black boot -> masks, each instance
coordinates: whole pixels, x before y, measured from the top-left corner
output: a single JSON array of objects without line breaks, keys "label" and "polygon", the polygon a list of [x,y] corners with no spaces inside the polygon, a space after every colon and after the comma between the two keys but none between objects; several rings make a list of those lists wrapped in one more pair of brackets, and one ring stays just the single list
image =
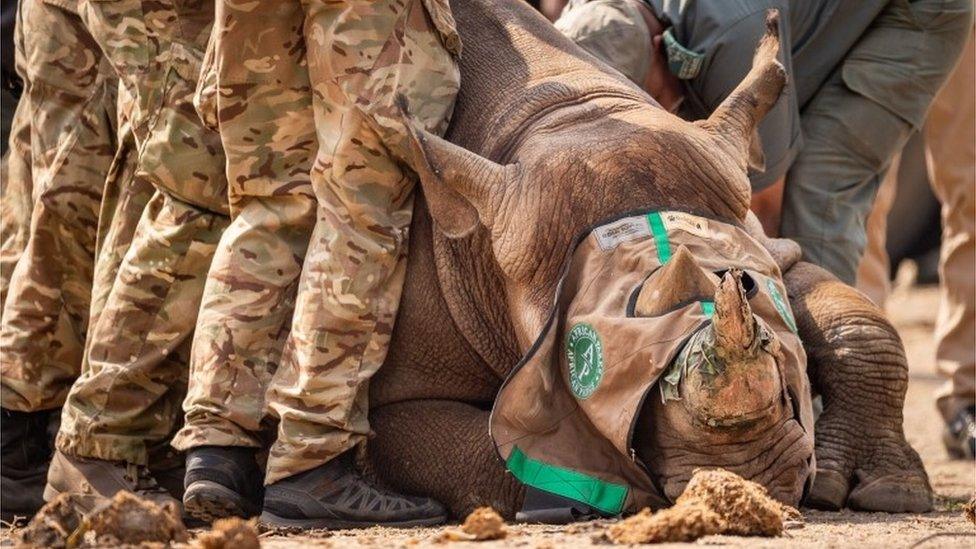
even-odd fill
[{"label": "black boot", "polygon": [[48,421],[52,411],[48,410],[36,412],[21,412],[0,408],[0,467],[0,519],[12,524],[16,517],[30,519],[44,503],[43,493],[52,453],[52,448],[48,432]]},{"label": "black boot", "polygon": [[373,486],[358,474],[352,464],[351,452],[342,455],[319,467],[286,478],[266,487],[261,522],[271,526],[332,529],[368,527],[378,525],[393,527],[436,525],[446,521],[446,512],[443,506],[429,498],[399,495]]},{"label": "black boot", "polygon": [[242,447],[203,446],[188,450],[186,462],[185,491],[183,495],[184,510],[190,516],[208,522],[227,517],[236,516],[246,518],[259,514],[262,495],[263,474],[258,468],[255,458],[255,449]]}]

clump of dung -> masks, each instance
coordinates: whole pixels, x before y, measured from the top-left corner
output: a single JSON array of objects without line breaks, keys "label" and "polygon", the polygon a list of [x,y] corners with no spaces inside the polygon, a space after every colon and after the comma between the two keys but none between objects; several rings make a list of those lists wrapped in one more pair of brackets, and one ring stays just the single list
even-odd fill
[{"label": "clump of dung", "polygon": [[79,530],[83,534],[85,543],[93,546],[134,545],[158,543],[162,544],[186,542],[188,538],[187,531],[181,519],[180,511],[174,503],[160,505],[127,492],[118,492],[112,499],[100,505],[85,517]]},{"label": "clump of dung", "polygon": [[730,472],[722,470],[700,470],[695,472],[684,491],[673,507],[654,513],[645,508],[638,514],[610,526],[605,534],[614,543],[625,544],[692,541],[707,535],[720,534],[747,536],[779,536],[784,528],[784,520],[797,520],[801,518],[799,512],[770,498],[764,487]]},{"label": "clump of dung", "polygon": [[500,539],[505,537],[506,531],[504,519],[491,507],[479,507],[469,514],[461,528],[466,533],[473,536],[475,540],[485,540]]},{"label": "clump of dung", "polygon": [[20,533],[19,540],[25,546],[62,548],[137,545],[159,545],[187,542],[188,536],[175,503],[161,506],[127,492],[119,492],[111,500],[103,500],[89,513],[85,514],[82,509],[88,506],[81,504],[91,500],[91,496],[82,496],[62,494],[44,506]]},{"label": "clump of dung", "polygon": [[199,535],[195,540],[194,547],[198,549],[260,549],[260,542],[258,536],[256,519],[245,521],[236,517],[217,520],[210,530]]},{"label": "clump of dung", "polygon": [[647,508],[632,516],[609,527],[607,537],[616,544],[632,544],[674,542],[690,542],[704,536],[721,533],[726,526],[724,520],[708,507],[697,503],[681,505],[653,513]]},{"label": "clump of dung", "polygon": [[69,538],[77,531],[83,520],[83,516],[75,499],[77,497],[67,494],[61,494],[41,508],[27,525],[18,532],[18,541],[22,546],[47,547],[58,549],[67,547]]},{"label": "clump of dung", "polygon": [[963,508],[965,518],[976,525],[976,496],[975,494]]},{"label": "clump of dung", "polygon": [[504,538],[507,534],[504,520],[497,511],[490,507],[481,507],[476,509],[468,515],[460,529],[448,529],[442,532],[435,540],[440,542],[459,541],[480,541],[500,539]]}]

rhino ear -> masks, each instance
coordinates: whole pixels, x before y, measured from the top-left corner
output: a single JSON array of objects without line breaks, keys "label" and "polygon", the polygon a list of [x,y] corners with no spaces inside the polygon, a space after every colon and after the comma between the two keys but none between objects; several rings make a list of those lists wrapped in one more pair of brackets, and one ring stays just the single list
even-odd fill
[{"label": "rhino ear", "polygon": [[493,199],[502,192],[511,167],[503,166],[447,141],[431,133],[407,123],[408,133],[409,165],[418,174],[431,215],[438,228],[449,237],[458,238],[470,235],[480,222],[489,228],[494,215],[492,208]]},{"label": "rhino ear", "polygon": [[753,137],[756,127],[769,110],[774,106],[787,82],[785,69],[777,58],[780,49],[779,16],[778,10],[768,10],[766,20],[766,31],[759,44],[753,58],[752,68],[742,81],[702,124],[720,139],[732,147],[736,151],[743,169],[753,164],[759,164],[758,158],[753,155],[754,143]]},{"label": "rhino ear", "polygon": [[757,129],[754,128],[750,139],[749,146],[747,164],[749,169],[757,173],[765,172],[766,167],[764,151],[762,147],[762,141]]}]

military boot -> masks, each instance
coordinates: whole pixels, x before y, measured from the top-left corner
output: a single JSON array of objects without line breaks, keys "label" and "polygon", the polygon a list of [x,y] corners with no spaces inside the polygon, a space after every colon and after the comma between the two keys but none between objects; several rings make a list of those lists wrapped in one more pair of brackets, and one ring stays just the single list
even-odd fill
[{"label": "military boot", "polygon": [[51,463],[44,492],[44,500],[50,501],[62,493],[69,493],[81,496],[78,502],[85,512],[91,511],[99,502],[112,497],[119,491],[128,491],[160,505],[171,503],[180,509],[180,502],[159,485],[146,466],[123,462],[73,456],[56,451]]},{"label": "military boot", "polygon": [[346,453],[317,468],[285,478],[265,488],[264,509],[259,521],[271,526],[309,528],[360,528],[378,525],[393,527],[436,525],[446,521],[446,512],[443,506],[429,498],[405,496],[373,486],[356,471],[352,463],[351,452]]},{"label": "military boot", "polygon": [[258,469],[254,448],[213,446],[204,446],[188,450],[186,461],[185,489],[183,499],[185,512],[195,518],[208,522],[212,522],[220,518],[235,516],[246,518],[256,515],[260,512],[263,473]]},{"label": "military boot", "polygon": [[51,456],[51,448],[47,427],[51,411],[21,412],[0,408],[0,462],[2,466],[0,473],[0,518],[9,523],[13,523],[15,518],[29,519],[44,503],[42,496],[49,463]]}]

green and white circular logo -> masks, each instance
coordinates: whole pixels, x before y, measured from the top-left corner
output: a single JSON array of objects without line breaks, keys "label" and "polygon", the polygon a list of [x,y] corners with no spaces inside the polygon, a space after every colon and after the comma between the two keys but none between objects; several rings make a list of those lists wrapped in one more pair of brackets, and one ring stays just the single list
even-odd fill
[{"label": "green and white circular logo", "polygon": [[588,324],[583,323],[574,325],[567,337],[567,354],[571,388],[578,399],[586,399],[592,395],[598,387],[602,379],[604,371],[604,359],[601,339],[593,327]]}]

